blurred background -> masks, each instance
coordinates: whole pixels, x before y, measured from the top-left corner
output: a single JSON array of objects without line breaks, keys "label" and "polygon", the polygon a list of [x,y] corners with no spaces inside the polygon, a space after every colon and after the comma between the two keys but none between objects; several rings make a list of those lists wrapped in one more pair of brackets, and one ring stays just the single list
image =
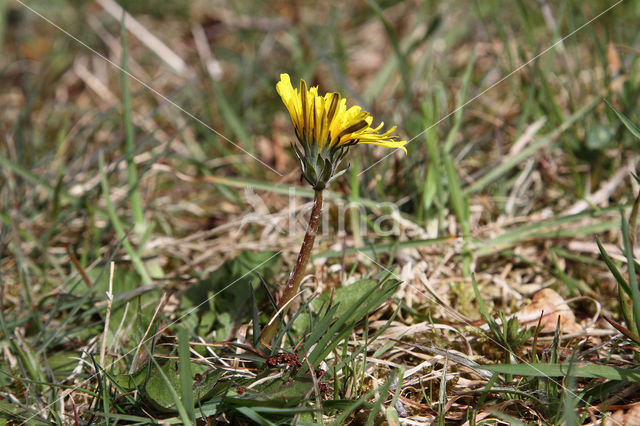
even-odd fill
[{"label": "blurred background", "polygon": [[[233,221],[255,209],[241,193],[248,188],[277,182],[281,194],[303,185],[289,145],[294,141],[292,126],[274,87],[282,71],[320,87],[320,92],[337,91],[372,113],[376,121],[398,126],[397,134],[410,141],[407,156],[368,146],[352,150],[350,173],[332,188],[350,200],[393,201],[427,237],[463,234],[456,224],[446,223],[452,212],[470,229],[521,216],[549,215],[568,211],[628,164],[629,153],[637,154],[637,143],[600,99],[605,96],[633,121],[637,122],[637,52],[639,40],[634,28],[639,6],[634,2],[513,2],[506,8],[504,2],[343,2],[322,5],[300,1],[253,2],[177,1],[3,1],[1,78],[2,163],[3,246],[8,247],[8,227],[14,220],[40,242],[41,256],[66,243],[86,262],[97,259],[118,241],[94,207],[103,205],[97,157],[103,153],[118,214],[128,226],[154,224],[149,248],[171,253],[163,262],[192,262],[215,245],[211,240],[198,247],[172,247],[171,241]],[[242,233],[221,256],[231,256],[235,243],[287,248],[290,241],[265,233],[256,239],[255,230]],[[126,18],[129,79],[123,80],[122,6],[130,13]],[[272,197],[260,213],[281,212],[289,197]],[[608,195],[624,203],[630,195],[618,177]],[[454,207],[450,187],[459,185],[470,208]],[[535,135],[549,139],[527,152]],[[133,172],[125,165],[128,154],[136,158]],[[138,213],[128,210],[131,191],[139,192],[132,200]],[[459,183],[449,184],[445,175],[454,171]],[[213,178],[238,178],[226,186]],[[123,82],[131,88],[125,100]]]},{"label": "blurred background", "polygon": [[[146,215],[158,223],[157,231],[179,237],[226,222],[242,209],[232,190],[196,179],[203,176],[238,177],[298,186],[299,174],[289,147],[295,135],[274,87],[282,71],[320,87],[320,91],[337,91],[372,113],[376,121],[398,126],[398,134],[410,141],[408,157],[395,153],[360,175],[388,152],[372,147],[360,147],[350,159],[353,179],[340,179],[335,191],[379,201],[394,200],[423,227],[440,214],[440,224],[429,229],[431,236],[443,233],[447,184],[438,185],[433,150],[445,151],[453,159],[462,187],[484,199],[478,223],[490,223],[503,213],[514,216],[548,208],[558,212],[573,204],[624,165],[625,152],[636,145],[603,103],[576,117],[571,116],[598,97],[608,96],[630,119],[637,119],[637,36],[634,27],[639,5],[634,2],[515,2],[506,7],[504,2],[344,2],[322,5],[297,1],[267,2],[163,1],[120,1],[131,14],[127,24],[134,149]],[[38,182],[45,182],[53,194],[69,194],[89,206],[101,199],[96,171],[99,150],[109,162],[123,162],[126,131],[123,122],[121,8],[114,0],[93,1],[3,1],[1,104],[4,160],[30,173],[31,181],[17,175],[13,192],[3,184],[3,205],[23,206],[54,202]],[[514,143],[534,123],[541,134],[564,128],[535,163],[521,162],[493,180],[476,184],[507,157]],[[52,217],[24,217],[42,233],[78,246],[77,232],[87,225],[90,209],[83,208],[65,216],[66,203],[58,202],[47,209],[55,214],[56,226],[51,229]],[[504,208],[510,181],[526,165],[536,176],[526,194]],[[114,185],[120,184],[125,172],[109,171]],[[85,235],[94,251],[95,229]],[[176,178],[178,171],[196,182]]]}]

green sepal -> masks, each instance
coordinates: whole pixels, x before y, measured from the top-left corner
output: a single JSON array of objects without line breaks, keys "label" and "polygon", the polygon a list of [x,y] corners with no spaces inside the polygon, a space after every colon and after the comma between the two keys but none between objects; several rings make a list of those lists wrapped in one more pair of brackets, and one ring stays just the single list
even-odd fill
[{"label": "green sepal", "polygon": [[347,146],[335,147],[329,147],[327,143],[321,150],[316,140],[309,144],[305,143],[299,139],[302,150],[297,146],[293,144],[292,145],[300,163],[303,177],[316,190],[322,190],[331,182],[343,174],[348,168],[340,170],[340,165],[347,152]]},{"label": "green sepal", "polygon": [[328,182],[332,175],[335,169],[330,159],[326,158],[325,157],[323,168],[321,174],[320,174],[322,182]]},{"label": "green sepal", "polygon": [[329,184],[339,177],[343,175],[349,169],[349,165],[347,165],[347,167],[335,173],[326,183]]}]

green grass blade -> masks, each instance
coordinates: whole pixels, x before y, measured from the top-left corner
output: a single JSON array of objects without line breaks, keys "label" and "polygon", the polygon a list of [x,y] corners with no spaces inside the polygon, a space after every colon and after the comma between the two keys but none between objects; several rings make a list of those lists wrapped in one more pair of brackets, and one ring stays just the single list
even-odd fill
[{"label": "green grass blade", "polygon": [[605,103],[612,109],[618,118],[631,133],[638,139],[640,139],[640,129],[633,123],[623,114],[619,111],[606,99],[604,99]]},{"label": "green grass blade", "polygon": [[541,377],[564,377],[571,371],[572,375],[577,378],[592,378],[635,382],[640,381],[640,369],[628,369],[606,365],[590,364],[577,364],[547,363],[534,363],[530,364],[508,364],[486,365],[478,365],[477,368],[503,374],[509,374],[518,376]]},{"label": "green grass blade", "polygon": [[182,402],[186,411],[188,417],[191,422],[195,423],[195,417],[193,391],[193,381],[192,377],[190,353],[189,340],[189,334],[186,328],[182,326],[178,326],[178,344],[179,366],[180,383],[181,387]]},{"label": "green grass blade", "polygon": [[264,426],[276,426],[276,424],[270,421],[259,414],[254,410],[248,407],[234,407],[234,409],[245,416],[259,425]]},{"label": "green grass blade", "polygon": [[460,183],[453,159],[449,154],[443,154],[444,166],[447,178],[449,192],[449,196],[453,210],[459,222],[463,228],[463,232],[469,232],[469,224],[467,220],[468,215],[465,209],[466,202],[465,197],[461,189]]},{"label": "green grass blade", "polygon": [[184,425],[188,426],[192,426],[191,418],[188,413],[183,404],[177,392],[174,388],[166,375],[161,367],[155,359],[152,353],[148,355],[150,359],[156,367],[156,370],[163,380],[172,397],[174,402],[175,402],[176,408]]},{"label": "green grass blade", "polygon": [[459,132],[462,121],[464,106],[467,99],[472,73],[477,58],[475,50],[470,58],[464,73],[461,88],[456,97],[456,107],[453,119],[453,124],[443,145],[442,151],[447,154],[450,153],[456,138]]},{"label": "green grass blade", "polygon": [[565,119],[564,115],[561,109],[557,103],[553,92],[549,84],[544,68],[547,68],[544,63],[546,58],[541,58],[542,64],[540,68],[538,74],[541,85],[541,95],[544,95],[544,104],[549,112],[551,119],[561,124]]},{"label": "green grass blade", "polygon": [[[444,220],[446,200],[446,196],[443,185],[441,176],[444,176],[442,152],[438,143],[437,129],[436,126],[430,126],[425,134],[428,155],[430,159],[427,168],[427,179],[431,176],[435,185],[435,200],[438,213],[438,231],[443,226]],[[438,109],[436,105],[436,101],[434,98],[434,109],[433,114],[437,113]]]},{"label": "green grass blade", "polygon": [[5,32],[6,26],[8,19],[6,15],[8,0],[0,0],[0,54],[2,54],[4,49]]},{"label": "green grass blade", "polygon": [[[617,218],[591,224],[583,225],[580,219],[595,218],[608,215],[612,212],[619,210],[618,206],[604,208],[597,211],[588,211],[574,215],[556,217],[527,224],[505,232],[487,241],[474,241],[475,253],[476,257],[482,257],[493,254],[512,246],[527,239],[544,239],[574,237],[578,235],[590,235],[596,232],[602,232],[619,227],[619,222]],[[576,224],[576,226],[564,229],[559,229],[561,226]]]},{"label": "green grass blade", "polygon": [[367,2],[375,14],[382,24],[392,45],[399,67],[404,85],[404,95],[407,102],[411,103],[411,87],[410,83],[408,65],[405,57],[401,51],[397,38],[391,26],[384,16],[383,11],[376,0],[367,0]]},{"label": "green grass blade", "polygon": [[331,424],[331,426],[341,426],[346,424],[346,419],[355,411],[360,408],[368,405],[367,400],[372,397],[375,393],[377,389],[373,389],[366,394],[361,397],[357,400],[347,406],[334,420]]},{"label": "green grass blade", "polygon": [[600,99],[594,99],[569,117],[558,127],[550,133],[542,137],[505,161],[499,164],[471,185],[464,189],[465,194],[474,193],[484,188],[490,183],[497,179],[526,159],[530,158],[542,148],[551,144],[561,135],[593,109],[600,101]]},{"label": "green grass blade", "polygon": [[252,283],[250,281],[249,286],[251,292],[252,312],[252,328],[253,334],[252,339],[254,347],[258,347],[259,343],[260,330],[259,319],[259,314],[258,310],[256,297],[254,288]]},{"label": "green grass blade", "polygon": [[135,226],[136,233],[143,234],[146,227],[140,192],[138,185],[138,180],[136,166],[134,159],[135,151],[135,132],[132,115],[131,93],[130,92],[128,62],[128,52],[127,31],[124,23],[125,15],[123,14],[121,26],[122,50],[122,70],[121,74],[122,84],[123,112],[125,135],[125,147],[127,166],[127,181],[129,186],[132,215]]},{"label": "green grass blade", "polygon": [[629,285],[631,292],[631,305],[633,320],[633,324],[635,327],[635,331],[632,327],[632,330],[637,334],[640,329],[640,291],[638,288],[638,283],[636,273],[635,264],[628,223],[625,219],[624,213],[621,211],[622,232],[624,249],[627,260],[627,267],[629,275]]},{"label": "green grass blade", "polygon": [[368,416],[366,423],[367,426],[372,426],[376,424],[376,419],[384,401],[385,401],[391,384],[395,377],[393,374],[382,386],[378,388],[379,396],[373,404]]},{"label": "green grass blade", "polygon": [[312,257],[315,259],[330,258],[342,257],[343,253],[347,256],[362,253],[368,256],[374,256],[377,254],[382,254],[402,250],[427,246],[435,245],[452,241],[455,237],[446,236],[444,237],[429,239],[420,239],[398,242],[376,244],[374,248],[367,246],[361,248],[353,247],[348,248],[345,250],[331,250],[318,253]]},{"label": "green grass blade", "polygon": [[[41,187],[47,191],[52,197],[56,191],[56,187],[49,182],[18,164],[3,156],[0,156],[0,166],[9,169],[21,177],[26,181],[34,185]],[[60,199],[73,203],[77,203],[79,199],[60,189],[59,194]]]},{"label": "green grass blade", "polygon": [[576,411],[579,400],[578,396],[576,394],[576,381],[572,369],[575,359],[575,351],[570,360],[569,366],[570,369],[563,384],[562,417],[566,426],[576,426],[583,423],[578,421]]},{"label": "green grass blade", "polygon": [[400,394],[402,390],[402,383],[404,379],[404,373],[405,367],[401,366],[397,372],[397,374],[394,379],[395,383],[395,385],[394,383],[395,389],[394,393],[390,406],[393,407],[395,406],[399,398]]},{"label": "green grass blade", "polygon": [[477,405],[477,407],[482,408],[486,399],[490,392],[494,391],[493,389],[496,382],[498,378],[498,374],[494,373],[489,380],[482,391],[479,399]]},{"label": "green grass blade", "polygon": [[629,285],[622,275],[618,268],[615,264],[602,245],[599,238],[596,236],[596,243],[603,258],[608,268],[616,280],[619,286],[631,297],[631,289]]},{"label": "green grass blade", "polygon": [[113,226],[118,238],[122,240],[122,244],[130,258],[134,266],[140,275],[144,284],[151,284],[152,280],[147,271],[137,252],[131,245],[124,230],[124,228],[118,216],[114,206],[110,198],[110,190],[106,174],[102,151],[99,156],[99,165],[102,189],[107,207],[108,216]]},{"label": "green grass blade", "polygon": [[453,210],[462,229],[462,235],[465,241],[463,249],[463,272],[466,277],[470,274],[471,254],[468,246],[467,239],[470,233],[469,208],[469,204],[468,195],[463,194],[457,172],[451,155],[444,153],[443,156],[448,185],[449,185],[449,196]]},{"label": "green grass blade", "polygon": [[[361,353],[365,352],[365,348],[366,347],[362,346],[351,352],[351,353],[348,357],[344,357],[335,367],[338,371],[343,368],[351,362],[353,362]],[[379,336],[392,324],[396,317],[400,309],[398,307],[383,326],[379,328],[370,340],[371,342],[376,341]],[[395,343],[390,341],[387,348],[381,348],[374,353],[374,357],[379,357],[385,352],[391,348]]]},{"label": "green grass blade", "polygon": [[489,313],[488,309],[481,295],[475,278],[475,274],[471,274],[472,282],[472,286],[478,306],[483,317],[488,321],[492,318]]},{"label": "green grass blade", "polygon": [[36,383],[36,389],[39,394],[43,389],[42,383],[46,382],[46,378],[41,368],[41,365],[36,355],[31,347],[22,339],[15,336],[9,339],[9,343],[15,355],[17,356],[26,372],[33,382]]},{"label": "green grass blade", "polygon": [[235,110],[228,97],[226,96],[222,87],[215,79],[210,79],[215,96],[215,101],[226,123],[229,127],[234,135],[241,141],[241,145],[248,153],[253,154],[253,148],[251,144],[251,139],[250,135],[246,129],[242,119]]},{"label": "green grass blade", "polygon": [[[379,305],[390,296],[400,282],[396,281],[392,283],[380,283],[377,288],[373,293],[362,296],[357,303],[339,317],[336,320],[318,342],[313,351],[309,354],[308,358],[313,366],[317,365],[338,345],[343,337],[350,334],[351,330],[362,317]],[[303,373],[307,370],[305,365],[299,371]]]},{"label": "green grass blade", "polygon": [[[502,420],[507,424],[511,426],[527,426],[528,424],[511,415],[505,413],[494,408],[490,408],[486,410],[498,418]],[[479,424],[484,424],[483,422]]]},{"label": "green grass blade", "polygon": [[308,354],[308,351],[327,331],[338,309],[337,305],[334,304],[323,317],[321,320],[316,323],[312,331],[310,336],[306,339],[305,344],[305,350]]},{"label": "green grass blade", "polygon": [[[360,195],[360,180],[359,176],[360,170],[360,160],[356,156],[353,160],[350,166],[349,173],[350,189],[351,187],[350,201],[356,205],[358,203]],[[359,247],[363,246],[360,225],[363,222],[358,208],[350,210],[350,224],[355,247]]]}]

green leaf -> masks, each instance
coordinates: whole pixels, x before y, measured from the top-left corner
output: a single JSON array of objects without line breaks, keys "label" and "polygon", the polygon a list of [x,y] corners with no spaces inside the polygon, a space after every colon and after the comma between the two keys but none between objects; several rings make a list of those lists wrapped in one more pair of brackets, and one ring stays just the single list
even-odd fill
[{"label": "green leaf", "polygon": [[199,281],[187,290],[181,300],[181,309],[188,309],[187,317],[192,325],[197,325],[197,331],[199,335],[205,335],[213,329],[215,333],[215,339],[219,341],[229,337],[235,321],[240,321],[248,323],[251,319],[252,292],[255,293],[256,302],[259,307],[267,294],[260,284],[258,274],[264,277],[267,282],[272,282],[280,269],[281,261],[279,253],[270,251],[260,252],[244,251],[234,258],[226,262],[208,277]]},{"label": "green leaf", "polygon": [[270,401],[277,401],[279,407],[289,407],[297,405],[304,400],[305,396],[311,389],[313,383],[311,377],[286,377],[277,379],[255,387],[256,390],[265,395],[261,400]]},{"label": "green leaf", "polygon": [[[180,370],[178,361],[171,360],[161,367],[162,371],[160,374],[157,366],[152,367],[149,380],[146,385],[144,394],[145,400],[158,410],[164,412],[177,412],[176,401],[174,395],[175,390],[181,388]],[[221,369],[209,370],[205,366],[197,364],[191,364],[191,383],[195,382],[195,375],[198,374],[204,376],[192,389],[193,401],[197,402],[206,400],[217,395],[226,389],[226,384],[220,380],[223,373]],[[118,377],[118,383],[123,384],[124,388],[132,389],[143,382],[147,373],[145,369],[133,376],[122,376]],[[182,405],[182,397],[178,396],[178,399]],[[167,378],[168,381],[164,381],[163,376]]]}]

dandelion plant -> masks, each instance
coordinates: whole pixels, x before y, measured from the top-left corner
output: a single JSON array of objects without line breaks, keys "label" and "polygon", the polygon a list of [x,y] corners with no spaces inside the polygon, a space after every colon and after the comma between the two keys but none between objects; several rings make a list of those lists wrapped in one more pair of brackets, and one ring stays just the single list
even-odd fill
[{"label": "dandelion plant", "polygon": [[[293,88],[288,74],[281,74],[276,90],[281,97],[290,115],[299,145],[291,144],[300,163],[303,178],[313,187],[315,193],[314,202],[304,239],[293,270],[281,290],[282,294],[277,307],[280,314],[287,314],[290,303],[297,293],[313,247],[319,224],[323,198],[323,190],[334,180],[345,172],[348,168],[341,165],[349,147],[359,144],[371,144],[394,149],[399,148],[407,152],[404,146],[407,142],[394,135],[395,126],[385,132],[379,133],[385,123],[381,123],[376,127],[372,127],[373,117],[359,106],[352,106],[347,109],[347,100],[335,91],[319,96],[317,86],[308,88],[305,81],[301,79],[299,89]],[[275,317],[261,333],[260,342],[269,347],[280,325],[279,317]]]}]

